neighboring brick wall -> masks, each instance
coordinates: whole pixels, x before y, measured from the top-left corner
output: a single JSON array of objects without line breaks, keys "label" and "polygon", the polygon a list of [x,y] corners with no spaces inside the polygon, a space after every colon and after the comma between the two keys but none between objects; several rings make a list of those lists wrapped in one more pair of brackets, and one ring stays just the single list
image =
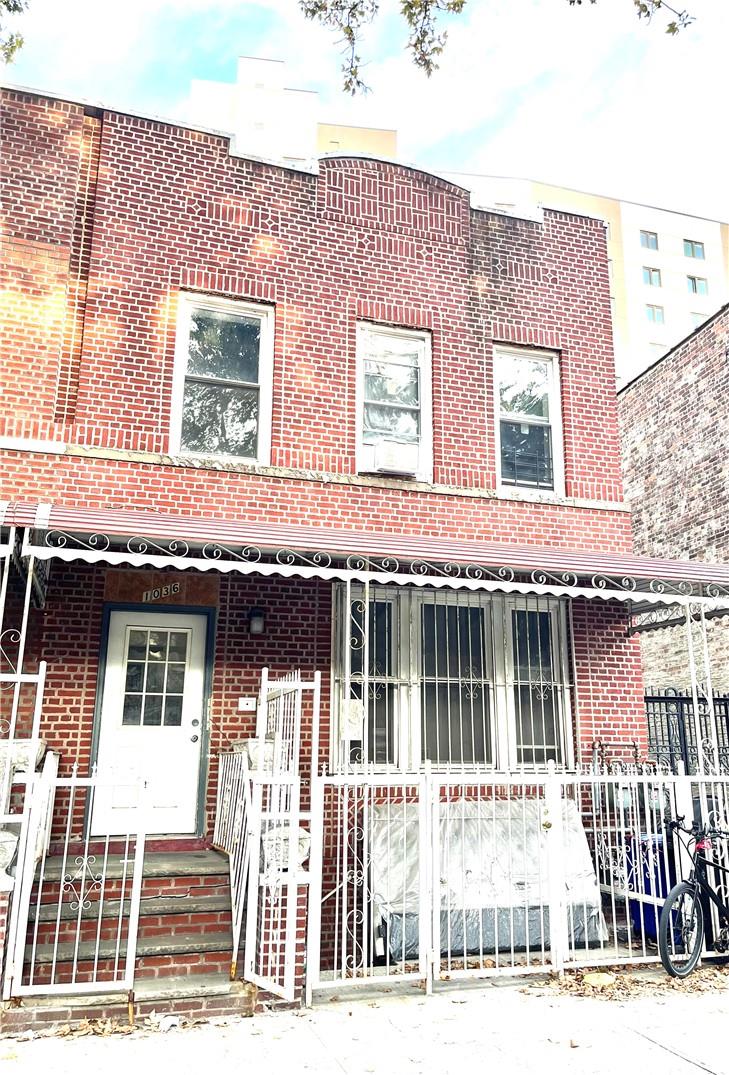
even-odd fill
[{"label": "neighboring brick wall", "polygon": [[[635,548],[639,554],[678,559],[698,559],[717,562],[729,560],[729,522],[727,518],[729,479],[729,454],[726,449],[727,414],[729,407],[729,307],[725,307],[717,316],[620,392],[618,397],[626,494],[632,510]],[[658,632],[642,637],[646,684],[655,688],[684,687],[690,680],[685,629]],[[710,639],[713,686],[718,690],[729,690],[729,625],[723,619],[711,626]],[[698,679],[705,680],[703,669],[699,666]],[[703,658],[697,649],[697,662]]]}]

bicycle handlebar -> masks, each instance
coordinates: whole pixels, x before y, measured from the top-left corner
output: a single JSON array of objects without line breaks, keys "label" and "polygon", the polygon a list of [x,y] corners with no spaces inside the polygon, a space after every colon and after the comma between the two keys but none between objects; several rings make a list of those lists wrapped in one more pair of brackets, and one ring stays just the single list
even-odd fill
[{"label": "bicycle handlebar", "polygon": [[683,823],[685,819],[684,815],[670,820],[666,824],[667,831],[680,831],[687,835],[698,839],[699,837],[712,838],[729,838],[729,831],[719,829],[713,826],[708,825],[698,826],[694,822],[690,827],[686,827]]}]

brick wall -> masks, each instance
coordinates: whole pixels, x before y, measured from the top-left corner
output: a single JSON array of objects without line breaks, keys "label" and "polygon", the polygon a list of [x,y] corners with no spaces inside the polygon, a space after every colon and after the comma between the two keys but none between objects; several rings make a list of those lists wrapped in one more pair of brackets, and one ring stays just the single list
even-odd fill
[{"label": "brick wall", "polygon": [[[13,343],[0,364],[0,383],[15,386],[0,406],[0,435],[49,439],[70,446],[63,455],[6,452],[3,459],[2,497],[173,508],[213,514],[237,513],[242,502],[273,517],[425,532],[437,525],[447,532],[629,550],[629,519],[614,507],[622,498],[613,385],[613,368],[604,229],[594,220],[547,211],[543,224],[471,211],[465,190],[406,167],[348,158],[323,160],[318,177],[232,157],[226,139],[115,113],[84,117],[80,107],[7,90],[4,103],[7,243],[25,269],[8,310]],[[180,289],[274,303],[276,311],[272,452],[275,475],[244,466],[186,465],[163,457],[167,451],[176,310]],[[434,489],[354,478],[356,421],[354,411],[355,329],[363,317],[431,331],[433,350]],[[527,503],[495,497],[492,349],[496,341],[550,348],[560,355],[567,506]],[[69,296],[84,276],[82,325],[76,298],[62,306],[64,271],[70,260]],[[35,175],[37,157],[52,150],[54,189]],[[90,138],[99,139],[93,198],[89,197]],[[79,248],[78,207],[87,214],[84,252]],[[305,470],[308,481],[295,479],[290,469]]]},{"label": "brick wall", "polygon": [[[729,558],[729,523],[726,515],[729,462],[725,442],[729,398],[729,308],[725,307],[710,321],[624,389],[618,397],[626,494],[631,507],[636,552],[649,556],[722,562]],[[683,687],[690,681],[685,630],[672,630],[643,636],[645,682],[654,688]],[[729,632],[725,620],[718,620],[709,631],[713,686],[723,691],[729,689]],[[697,675],[702,682],[706,677],[700,667]]]}]

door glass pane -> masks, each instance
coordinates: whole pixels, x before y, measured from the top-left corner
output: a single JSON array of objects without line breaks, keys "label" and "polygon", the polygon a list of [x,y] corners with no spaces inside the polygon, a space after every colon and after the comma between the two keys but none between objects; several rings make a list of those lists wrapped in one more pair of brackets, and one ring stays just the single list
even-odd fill
[{"label": "door glass pane", "polygon": [[258,378],[260,335],[260,320],[224,312],[205,310],[195,310],[191,316],[187,374],[257,384]]},{"label": "door glass pane", "polygon": [[144,706],[143,723],[146,726],[159,726],[162,722],[162,711],[163,697],[160,695],[146,695]]},{"label": "door glass pane", "polygon": [[[373,762],[377,764],[391,764],[395,761],[396,689],[393,681],[394,637],[394,605],[391,601],[370,600],[369,605],[367,664],[367,702],[365,720],[364,741],[351,743],[349,759],[353,762]],[[364,601],[353,601],[351,607],[350,638],[350,698],[363,701],[365,687],[365,644]]]},{"label": "door glass pane", "polygon": [[[125,671],[125,694],[122,713],[122,724],[126,726],[180,726],[182,722],[183,695],[186,672],[186,660],[189,648],[189,631],[169,631],[160,628],[146,629],[135,628],[129,631],[127,643],[127,661]],[[142,656],[142,660],[130,659]]]},{"label": "door glass pane", "polygon": [[517,609],[512,611],[513,683],[516,723],[517,761],[521,764],[545,765],[549,760],[562,761],[559,744],[559,693],[561,685],[553,650],[552,615],[548,610]]},{"label": "door glass pane", "polygon": [[257,450],[259,394],[258,389],[230,388],[218,385],[188,381],[185,385],[183,404],[181,445],[183,449],[196,452],[247,457],[255,457]]},{"label": "door glass pane", "polygon": [[141,695],[126,695],[124,701],[122,719],[122,725],[129,726],[139,725],[141,721],[141,715],[142,699]]}]

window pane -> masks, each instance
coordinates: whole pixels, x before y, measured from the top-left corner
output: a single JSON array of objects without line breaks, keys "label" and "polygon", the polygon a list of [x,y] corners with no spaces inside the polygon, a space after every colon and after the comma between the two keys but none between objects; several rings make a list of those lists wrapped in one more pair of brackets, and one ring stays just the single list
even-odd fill
[{"label": "window pane", "polygon": [[512,612],[512,628],[514,699],[515,703],[517,759],[519,763],[543,765],[550,760],[560,761],[558,746],[558,710],[556,701],[558,681],[553,661],[552,632],[552,617],[550,612],[527,609],[517,609]]},{"label": "window pane", "polygon": [[444,764],[491,763],[492,758],[488,688],[481,684],[463,684],[423,683],[421,690],[422,722],[422,758]]},{"label": "window pane", "polygon": [[379,363],[368,361],[365,366],[365,400],[397,403],[415,406],[419,405],[419,372],[417,367]]},{"label": "window pane", "polygon": [[164,724],[167,726],[181,726],[182,704],[182,697],[167,697],[165,705],[165,711]]},{"label": "window pane", "polygon": [[192,315],[189,342],[188,375],[202,376],[253,383],[258,383],[260,335],[260,320],[222,312],[203,310],[195,310]]},{"label": "window pane", "polygon": [[420,416],[418,411],[409,411],[377,404],[366,404],[364,408],[364,440],[378,440],[384,434],[410,441],[419,441]]},{"label": "window pane", "polygon": [[555,688],[550,685],[539,686],[533,685],[516,685],[515,689],[517,752],[517,763],[522,764],[542,766],[551,760],[557,762],[561,761],[557,732],[557,716],[555,704]]},{"label": "window pane", "polygon": [[138,695],[125,696],[123,708],[122,724],[126,726],[140,724],[141,717],[142,697]]},{"label": "window pane", "polygon": [[170,693],[182,693],[184,686],[185,665],[181,664],[172,664],[168,666],[166,690]]},{"label": "window pane", "polygon": [[169,661],[178,661],[185,662],[187,655],[187,633],[174,631],[170,633],[169,644]]},{"label": "window pane", "polygon": [[422,348],[422,340],[396,335],[389,336],[381,333],[371,332],[366,334],[365,347],[365,357],[367,361],[382,361],[386,362],[391,359],[398,364],[419,367]]},{"label": "window pane", "polygon": [[422,606],[422,672],[424,677],[451,678],[462,680],[482,680],[485,668],[484,643],[484,612],[483,608],[448,605],[439,605],[427,603]]},{"label": "window pane", "polygon": [[[369,634],[368,653],[369,676],[374,677],[388,677],[392,675],[392,635],[393,607],[390,601],[370,601],[369,616]],[[350,633],[350,670],[352,676],[362,676],[364,667],[364,613],[362,601],[352,602]]]},{"label": "window pane", "polygon": [[549,611],[522,610],[513,610],[512,619],[512,636],[514,652],[514,676],[516,680],[531,682],[536,681],[541,682],[546,678],[550,683],[553,679],[551,633],[551,615]]},{"label": "window pane", "polygon": [[[355,763],[372,762],[379,765],[395,764],[395,722],[396,690],[393,684],[369,683],[366,728],[367,749],[366,753],[362,742],[352,742],[350,748],[350,762]],[[362,698],[362,684],[354,684],[352,690],[352,697]]]},{"label": "window pane", "polygon": [[257,450],[258,416],[258,389],[234,389],[188,381],[185,386],[182,422],[182,448],[191,451],[247,457],[255,457]]},{"label": "window pane", "polygon": [[128,660],[138,660],[145,661],[147,654],[147,632],[143,630],[132,630],[129,634],[129,639]]},{"label": "window pane", "polygon": [[163,699],[161,695],[147,695],[145,699],[143,722],[144,726],[159,726],[162,722],[162,707]]},{"label": "window pane", "polygon": [[501,437],[501,481],[506,484],[535,486],[539,488],[552,489],[554,484],[550,426],[544,426],[502,421],[500,425]]},{"label": "window pane", "polygon": [[498,364],[500,407],[502,412],[549,418],[549,363],[530,359],[499,357]]},{"label": "window pane", "polygon": [[165,665],[161,663],[150,663],[147,670],[146,691],[156,693],[161,693],[164,689],[165,669]]},{"label": "window pane", "polygon": [[131,662],[127,665],[126,676],[126,681],[125,690],[129,692],[142,692],[144,681],[144,663]]}]

